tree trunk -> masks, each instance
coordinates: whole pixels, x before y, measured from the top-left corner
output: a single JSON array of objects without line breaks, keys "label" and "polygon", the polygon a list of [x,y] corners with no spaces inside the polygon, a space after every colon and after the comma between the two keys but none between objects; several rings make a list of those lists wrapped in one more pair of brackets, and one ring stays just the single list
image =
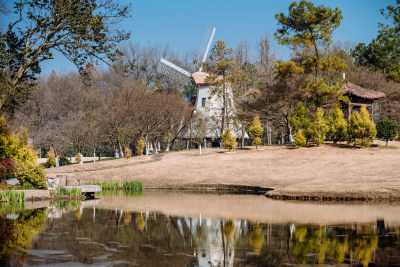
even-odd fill
[{"label": "tree trunk", "polygon": [[242,129],[241,144],[241,148],[245,147],[244,146],[245,134],[245,128],[243,124],[242,125]]}]

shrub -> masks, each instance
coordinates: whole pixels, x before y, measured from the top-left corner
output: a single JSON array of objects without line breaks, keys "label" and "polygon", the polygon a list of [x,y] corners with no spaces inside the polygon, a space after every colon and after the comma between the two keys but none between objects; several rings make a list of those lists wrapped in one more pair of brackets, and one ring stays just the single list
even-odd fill
[{"label": "shrub", "polygon": [[235,147],[236,139],[232,134],[230,129],[228,128],[226,128],[221,138],[222,138],[223,147],[226,149],[231,150]]},{"label": "shrub", "polygon": [[44,171],[42,167],[33,163],[21,161],[20,160],[15,162],[16,168],[17,170],[14,176],[16,178],[23,184],[27,181],[28,182],[32,183],[35,187],[40,188],[45,188],[46,186],[46,179]]},{"label": "shrub", "polygon": [[70,160],[63,156],[61,157],[60,157],[59,161],[59,165],[62,166],[70,165],[72,164]]},{"label": "shrub", "polygon": [[75,156],[75,159],[78,164],[82,163],[82,155],[79,151]]},{"label": "shrub", "polygon": [[46,185],[46,178],[42,167],[37,164],[37,151],[34,150],[32,144],[28,143],[28,133],[25,128],[21,128],[14,134],[8,129],[7,123],[4,117],[0,117],[0,158],[10,160],[14,163],[15,169],[13,176],[20,181],[21,184],[27,181],[39,188],[44,188]]},{"label": "shrub", "polygon": [[340,108],[339,104],[336,104],[331,112],[327,115],[326,122],[328,126],[328,130],[327,135],[334,140],[334,144],[341,140],[345,140],[347,133],[347,123],[345,119],[342,111]]},{"label": "shrub", "polygon": [[348,142],[354,142],[354,145],[359,144],[368,147],[372,143],[374,138],[376,135],[376,128],[370,117],[370,115],[365,106],[361,106],[360,113],[356,111],[352,113],[348,127]]},{"label": "shrub", "polygon": [[306,145],[307,141],[306,137],[303,135],[303,131],[304,130],[300,129],[295,136],[295,138],[294,143],[296,148],[298,148],[302,147]]},{"label": "shrub", "polygon": [[125,158],[129,158],[132,157],[132,151],[129,147],[125,147],[124,152],[124,156]]},{"label": "shrub", "polygon": [[52,149],[51,149],[47,152],[46,156],[47,160],[47,166],[50,166],[51,167],[56,165],[55,154],[54,150]]},{"label": "shrub", "polygon": [[261,143],[261,137],[263,133],[263,129],[261,126],[260,119],[259,121],[259,116],[255,116],[252,124],[249,128],[249,133],[251,140],[252,138],[253,145],[255,145],[257,150],[258,145],[262,144]]},{"label": "shrub", "polygon": [[0,159],[0,182],[9,178],[16,170],[15,166],[12,160],[8,159]]},{"label": "shrub", "polygon": [[392,140],[397,137],[398,131],[398,125],[395,121],[385,118],[386,119],[379,120],[376,125],[377,135],[377,137],[386,141],[386,146],[388,145],[388,141],[391,140]]},{"label": "shrub", "polygon": [[140,156],[143,154],[144,146],[145,148],[145,141],[143,139],[139,139],[136,146],[136,154]]},{"label": "shrub", "polygon": [[311,124],[309,128],[309,134],[310,132],[312,142],[313,142],[318,145],[323,144],[325,140],[325,135],[328,130],[328,127],[324,119],[324,113],[322,108],[317,108],[317,109],[314,120]]}]

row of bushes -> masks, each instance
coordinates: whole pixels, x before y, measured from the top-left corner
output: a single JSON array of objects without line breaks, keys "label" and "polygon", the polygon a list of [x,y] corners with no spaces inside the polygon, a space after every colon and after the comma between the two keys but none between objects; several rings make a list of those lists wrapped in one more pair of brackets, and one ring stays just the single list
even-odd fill
[{"label": "row of bushes", "polygon": [[332,139],[335,143],[338,141],[346,141],[355,145],[359,144],[366,147],[370,146],[376,136],[387,141],[396,137],[398,125],[391,120],[385,119],[378,122],[377,127],[372,120],[370,114],[364,105],[359,111],[353,111],[348,122],[344,119],[344,115],[338,103],[333,109],[325,115],[322,108],[317,108],[312,121],[308,110],[300,103],[290,118],[290,122],[295,136],[295,145],[297,148],[305,146],[309,143],[313,143],[317,145],[324,143],[326,138]]}]

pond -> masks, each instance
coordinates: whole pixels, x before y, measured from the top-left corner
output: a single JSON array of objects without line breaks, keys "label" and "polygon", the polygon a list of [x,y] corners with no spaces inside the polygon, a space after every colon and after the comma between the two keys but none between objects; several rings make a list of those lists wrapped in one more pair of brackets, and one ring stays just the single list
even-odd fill
[{"label": "pond", "polygon": [[259,195],[225,194],[164,191],[147,191],[141,195],[129,194],[122,192],[106,192],[94,200],[62,202],[27,202],[22,205],[0,205],[0,266],[66,266],[259,266],[303,266],[319,264],[326,266],[400,266],[400,205],[392,203],[331,203],[291,202],[272,200]]}]

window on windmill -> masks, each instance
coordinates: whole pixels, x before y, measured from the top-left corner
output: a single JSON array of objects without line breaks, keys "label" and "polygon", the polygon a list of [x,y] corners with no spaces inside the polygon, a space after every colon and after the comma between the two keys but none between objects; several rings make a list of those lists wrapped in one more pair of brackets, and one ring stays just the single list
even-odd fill
[{"label": "window on windmill", "polygon": [[202,98],[202,101],[201,106],[204,107],[205,107],[206,103],[206,98]]}]

